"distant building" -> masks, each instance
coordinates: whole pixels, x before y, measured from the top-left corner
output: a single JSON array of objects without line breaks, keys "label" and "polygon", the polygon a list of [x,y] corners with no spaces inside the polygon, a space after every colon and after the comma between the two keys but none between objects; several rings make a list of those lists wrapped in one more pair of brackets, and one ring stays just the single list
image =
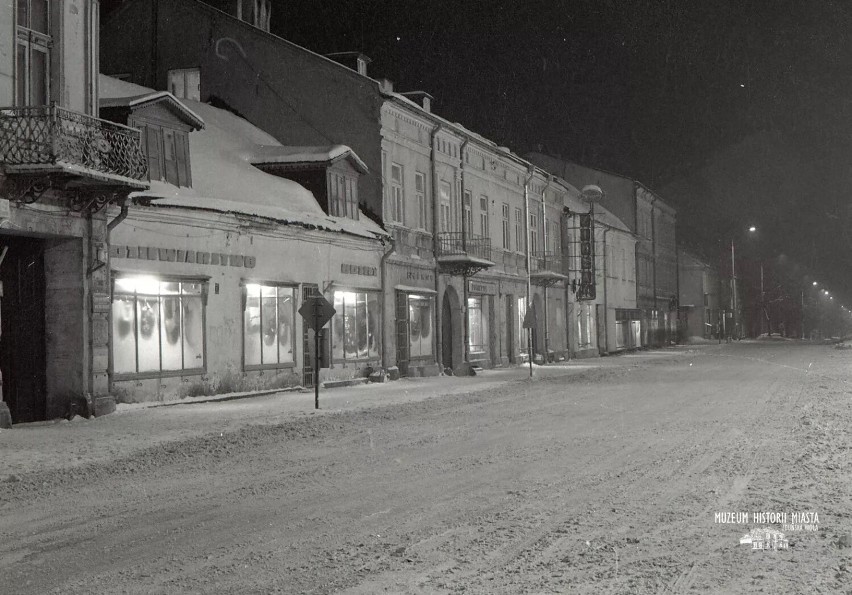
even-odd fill
[{"label": "distant building", "polygon": [[621,175],[584,166],[556,157],[539,153],[532,153],[526,156],[534,163],[578,187],[593,184],[600,186],[604,192],[601,204],[619,218],[636,237],[635,259],[637,308],[641,310],[642,346],[658,346],[677,339],[677,295],[676,211],[652,191],[640,183]]},{"label": "distant building", "polygon": [[718,337],[720,320],[720,280],[717,267],[693,252],[679,248],[678,255],[680,324],[684,334],[689,337],[700,337],[709,339]]}]

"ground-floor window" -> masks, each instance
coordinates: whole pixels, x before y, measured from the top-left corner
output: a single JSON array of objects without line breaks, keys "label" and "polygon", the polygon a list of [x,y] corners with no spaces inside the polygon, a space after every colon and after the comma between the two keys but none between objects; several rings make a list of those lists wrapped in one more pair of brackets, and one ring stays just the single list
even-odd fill
[{"label": "ground-floor window", "polygon": [[594,346],[594,319],[591,305],[583,304],[578,307],[577,312],[578,336],[578,348],[586,348]]},{"label": "ground-floor window", "polygon": [[468,311],[469,331],[469,348],[471,353],[480,353],[487,351],[489,329],[488,322],[488,313],[485,307],[485,297],[469,297],[467,307]]},{"label": "ground-floor window", "polygon": [[245,287],[244,330],[244,363],[246,368],[287,365],[294,363],[295,324],[295,288],[266,284],[247,283]]},{"label": "ground-floor window", "polygon": [[527,329],[524,328],[524,320],[526,316],[527,306],[527,301],[525,297],[517,297],[517,319],[516,324],[519,349],[519,353],[524,354],[528,353]]},{"label": "ground-floor window", "polygon": [[428,296],[413,294],[407,294],[409,325],[408,331],[409,337],[409,358],[415,358],[433,355],[433,306],[434,300]]},{"label": "ground-floor window", "polygon": [[115,281],[112,309],[112,372],[117,375],[155,373],[173,371],[201,371],[205,368],[204,353],[204,295],[205,283],[200,281],[170,280],[147,277],[118,277]]},{"label": "ground-floor window", "polygon": [[629,345],[629,333],[630,329],[628,320],[616,320],[616,329],[615,336],[617,349],[623,349]]},{"label": "ground-floor window", "polygon": [[333,335],[332,342],[332,355],[334,360],[341,361],[378,358],[381,330],[379,300],[378,292],[334,291],[334,306],[336,313],[332,320]]}]

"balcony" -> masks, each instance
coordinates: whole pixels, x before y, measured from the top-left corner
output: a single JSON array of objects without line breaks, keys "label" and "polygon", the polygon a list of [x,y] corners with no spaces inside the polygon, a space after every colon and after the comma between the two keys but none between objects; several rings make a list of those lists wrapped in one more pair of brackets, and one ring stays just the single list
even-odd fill
[{"label": "balcony", "polygon": [[482,270],[492,267],[495,263],[491,259],[491,240],[487,237],[470,234],[463,234],[459,232],[443,232],[438,234],[438,247],[436,257],[442,271],[454,275],[471,276]]},{"label": "balcony", "polygon": [[[16,199],[34,203],[47,186],[62,190],[89,191],[100,195],[147,188],[147,160],[142,148],[140,131],[132,128],[76,112],[54,105],[49,106],[0,108],[0,163],[4,172],[18,183],[20,194]],[[76,202],[87,201],[76,196]]]},{"label": "balcony", "polygon": [[561,254],[552,252],[535,252],[531,254],[530,263],[530,278],[533,284],[544,286],[553,286],[560,282],[569,280],[565,272],[565,265]]}]

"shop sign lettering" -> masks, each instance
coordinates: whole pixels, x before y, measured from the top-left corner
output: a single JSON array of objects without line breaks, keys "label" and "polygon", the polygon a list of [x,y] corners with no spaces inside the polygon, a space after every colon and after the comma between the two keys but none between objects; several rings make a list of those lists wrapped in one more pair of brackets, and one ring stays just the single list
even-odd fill
[{"label": "shop sign lettering", "polygon": [[496,285],[492,283],[488,283],[480,282],[469,281],[469,292],[476,294],[496,294]]},{"label": "shop sign lettering", "polygon": [[212,252],[174,249],[145,246],[134,246],[112,245],[110,249],[110,258],[122,258],[208,265],[215,266],[227,266],[254,269],[256,265],[256,258],[251,256]]},{"label": "shop sign lettering", "polygon": [[346,274],[368,276],[376,276],[377,272],[377,268],[372,266],[354,265],[355,264],[341,263],[341,273]]},{"label": "shop sign lettering", "polygon": [[420,281],[433,282],[433,274],[431,271],[413,270],[408,270],[406,273],[406,279],[410,281]]}]

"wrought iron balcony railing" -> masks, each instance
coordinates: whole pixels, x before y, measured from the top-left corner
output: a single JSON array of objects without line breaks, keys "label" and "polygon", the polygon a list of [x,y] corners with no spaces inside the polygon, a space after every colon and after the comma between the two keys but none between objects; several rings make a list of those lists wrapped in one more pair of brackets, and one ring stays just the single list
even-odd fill
[{"label": "wrought iron balcony railing", "polygon": [[147,181],[147,160],[141,144],[141,134],[139,130],[76,112],[54,105],[49,106],[0,108],[0,162],[9,173],[43,170],[54,166],[61,170],[80,175],[101,178],[114,182],[122,178],[138,182]]},{"label": "wrought iron balcony railing", "polygon": [[533,252],[530,259],[531,273],[544,272],[549,272],[561,274],[566,274],[565,263],[561,254],[552,252]]},{"label": "wrought iron balcony railing", "polygon": [[491,260],[491,241],[489,237],[467,234],[465,238],[461,232],[443,232],[438,234],[438,257],[447,256],[466,256],[473,257],[489,261]]}]

